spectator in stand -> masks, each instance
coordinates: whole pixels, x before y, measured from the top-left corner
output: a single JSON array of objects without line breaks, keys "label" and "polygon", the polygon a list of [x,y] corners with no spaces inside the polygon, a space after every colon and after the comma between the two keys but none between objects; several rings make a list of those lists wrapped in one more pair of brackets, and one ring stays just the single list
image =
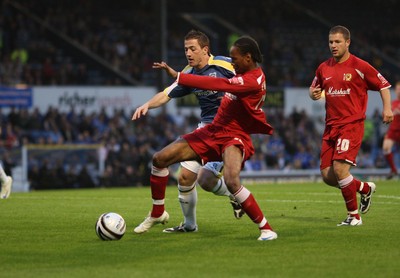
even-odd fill
[{"label": "spectator in stand", "polygon": [[54,65],[51,57],[46,57],[42,65],[42,76],[43,84],[46,85],[53,85],[55,84],[56,70],[54,67]]},{"label": "spectator in stand", "polygon": [[0,134],[3,136],[4,140],[4,145],[6,149],[11,149],[19,146],[19,135],[18,130],[19,130],[18,126],[14,126],[9,122],[5,124],[7,125],[6,126],[4,134]]},{"label": "spectator in stand", "polygon": [[389,165],[391,170],[387,178],[391,179],[398,174],[397,167],[396,167],[392,151],[395,144],[400,147],[400,81],[398,81],[395,86],[395,90],[396,98],[392,103],[392,108],[394,119],[392,123],[391,123],[383,141],[383,153]]},{"label": "spectator in stand", "polygon": [[77,181],[76,181],[79,188],[91,188],[96,187],[96,185],[91,176],[88,168],[86,165],[83,165],[77,176]]},{"label": "spectator in stand", "polygon": [[270,136],[265,138],[264,141],[265,139],[263,146],[262,145],[263,152],[265,155],[265,159],[267,166],[272,167],[277,167],[278,163],[277,158],[277,154],[283,151],[284,151],[285,147],[284,143],[281,138],[276,131]]},{"label": "spectator in stand", "polygon": [[310,169],[314,167],[315,166],[315,162],[312,155],[306,148],[302,143],[297,143],[298,151],[293,157],[293,161],[294,167],[296,169]]},{"label": "spectator in stand", "polygon": [[100,187],[110,187],[115,186],[115,182],[114,169],[112,165],[107,165],[104,170],[102,174],[99,178],[100,182]]},{"label": "spectator in stand", "polygon": [[245,162],[244,170],[247,171],[261,171],[266,170],[266,164],[265,159],[262,153],[257,153],[250,158],[250,159]]}]

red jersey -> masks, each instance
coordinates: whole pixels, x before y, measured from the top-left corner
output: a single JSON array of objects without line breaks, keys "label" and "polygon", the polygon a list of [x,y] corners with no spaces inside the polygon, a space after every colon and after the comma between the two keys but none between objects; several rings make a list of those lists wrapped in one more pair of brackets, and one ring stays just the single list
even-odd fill
[{"label": "red jersey", "polygon": [[391,87],[390,83],[373,67],[365,61],[351,54],[347,60],[341,63],[337,63],[333,57],[320,64],[316,71],[316,75],[311,86],[313,87],[320,85],[321,89],[325,91],[326,103],[325,102],[326,114],[326,125],[337,126],[360,120],[364,120],[367,107],[368,97],[367,90],[377,91]]},{"label": "red jersey", "polygon": [[226,92],[222,100],[216,116],[213,121],[214,126],[223,126],[227,131],[238,132],[243,132],[247,134],[263,133],[264,134],[272,134],[273,128],[267,123],[265,115],[262,109],[266,95],[266,88],[265,75],[260,67],[242,74],[238,74],[229,79],[180,73],[177,84],[200,89],[209,90],[222,91]]},{"label": "red jersey", "polygon": [[392,101],[392,109],[394,117],[393,121],[392,122],[389,126],[389,130],[396,131],[400,131],[400,100],[398,99]]}]

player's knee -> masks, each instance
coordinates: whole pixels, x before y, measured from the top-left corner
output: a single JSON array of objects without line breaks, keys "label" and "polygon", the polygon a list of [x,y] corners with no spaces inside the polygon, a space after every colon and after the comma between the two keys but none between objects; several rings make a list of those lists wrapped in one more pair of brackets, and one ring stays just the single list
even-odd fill
[{"label": "player's knee", "polygon": [[214,174],[209,172],[211,171],[200,171],[198,177],[197,181],[198,183],[201,187],[203,189],[210,192],[212,191],[217,181],[217,178],[213,175]]},{"label": "player's knee", "polygon": [[165,161],[161,152],[156,152],[153,156],[152,162],[153,166],[157,167],[158,168],[165,168],[169,166],[165,164]]},{"label": "player's knee", "polygon": [[182,172],[179,176],[178,181],[179,185],[184,186],[191,186],[194,182],[189,176],[183,173]]},{"label": "player's knee", "polygon": [[336,177],[330,177],[332,176],[322,174],[322,178],[325,184],[326,184],[333,187],[339,187]]},{"label": "player's knee", "polygon": [[322,180],[328,185],[334,187],[339,187],[338,184],[339,183],[335,180],[329,179],[330,178],[326,178]]},{"label": "player's knee", "polygon": [[229,176],[224,176],[225,183],[228,189],[232,194],[236,192],[240,189],[241,183],[240,184],[240,179],[239,177]]}]

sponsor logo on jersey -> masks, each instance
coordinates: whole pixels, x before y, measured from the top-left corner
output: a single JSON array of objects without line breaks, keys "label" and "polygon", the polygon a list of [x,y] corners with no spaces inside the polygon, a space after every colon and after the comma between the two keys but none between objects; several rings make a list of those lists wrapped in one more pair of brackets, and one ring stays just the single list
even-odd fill
[{"label": "sponsor logo on jersey", "polygon": [[341,89],[343,88],[337,89],[332,88],[334,87],[330,87],[326,93],[326,95],[335,96],[339,96],[350,95],[351,88],[350,90],[350,88],[346,89]]},{"label": "sponsor logo on jersey", "polygon": [[218,91],[194,91],[196,92],[192,92],[197,96],[207,96],[212,95],[218,93]]}]

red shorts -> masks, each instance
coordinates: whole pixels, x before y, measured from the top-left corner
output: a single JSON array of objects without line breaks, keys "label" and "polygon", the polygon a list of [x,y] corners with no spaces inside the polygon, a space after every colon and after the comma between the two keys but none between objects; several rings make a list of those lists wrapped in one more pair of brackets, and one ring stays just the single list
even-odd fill
[{"label": "red shorts", "polygon": [[394,130],[389,128],[385,136],[385,138],[391,139],[392,140],[400,144],[400,130]]},{"label": "red shorts", "polygon": [[364,131],[364,121],[358,121],[360,122],[346,124],[346,125],[336,127],[328,126],[326,127],[323,135],[322,142],[320,160],[320,170],[324,169],[332,165],[334,160],[344,160],[356,167],[356,158],[360,149],[363,137]]},{"label": "red shorts", "polygon": [[236,133],[231,132],[222,127],[216,126],[209,124],[190,133],[182,136],[182,138],[186,140],[190,146],[200,157],[203,165],[211,161],[222,161],[222,154],[227,147],[234,145],[241,149],[243,156],[243,160],[242,167],[246,160],[248,160],[254,153],[253,145],[250,137],[248,134]]}]

